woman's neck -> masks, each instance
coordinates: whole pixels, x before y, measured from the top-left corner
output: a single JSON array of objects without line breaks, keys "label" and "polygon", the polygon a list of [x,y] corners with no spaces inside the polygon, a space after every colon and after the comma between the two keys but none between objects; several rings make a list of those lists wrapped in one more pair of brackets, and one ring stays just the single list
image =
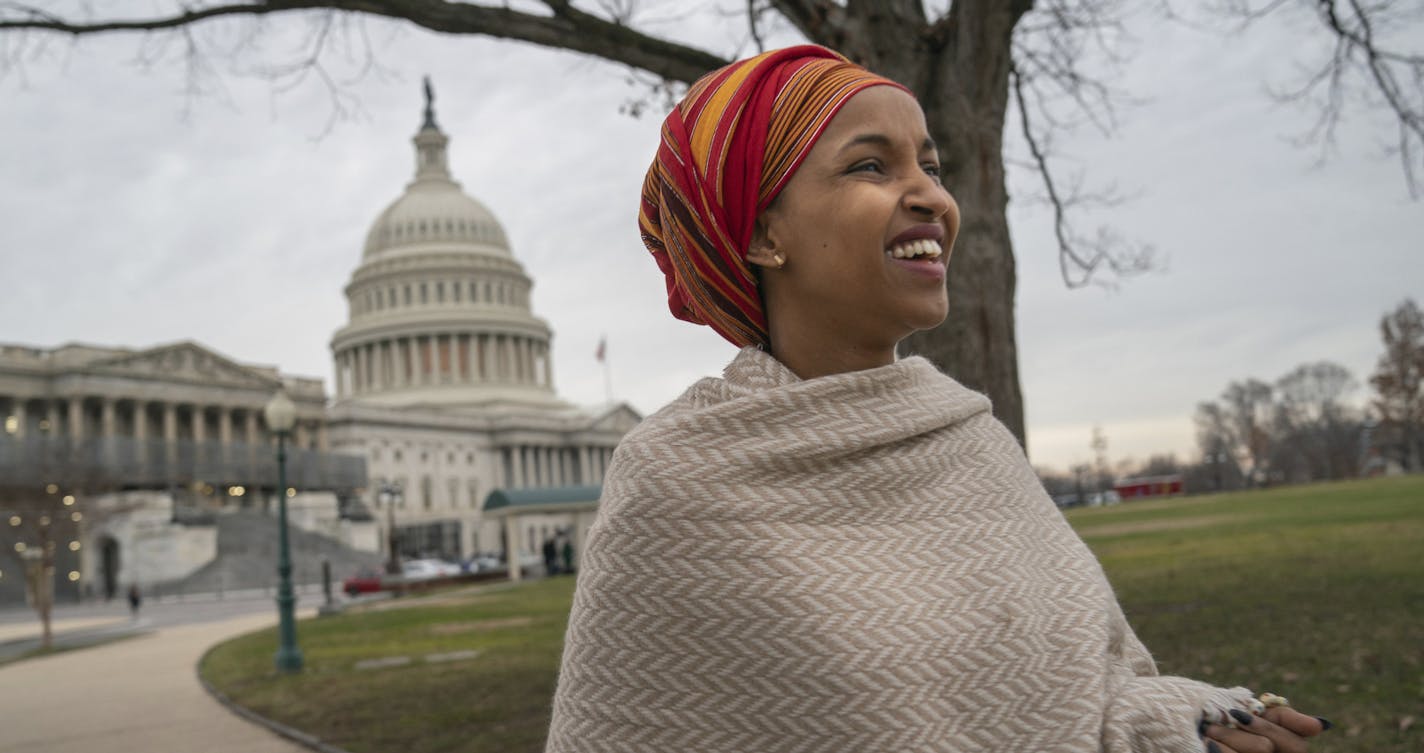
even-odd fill
[{"label": "woman's neck", "polygon": [[778,337],[773,327],[770,350],[773,356],[801,379],[807,379],[880,367],[895,363],[895,344],[870,347],[837,339],[826,342],[818,342],[816,338],[798,337]]}]

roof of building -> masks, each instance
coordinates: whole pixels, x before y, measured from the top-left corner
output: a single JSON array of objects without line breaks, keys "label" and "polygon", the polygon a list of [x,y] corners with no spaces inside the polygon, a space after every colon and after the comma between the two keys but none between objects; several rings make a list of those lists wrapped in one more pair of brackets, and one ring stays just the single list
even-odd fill
[{"label": "roof of building", "polygon": [[450,173],[447,155],[448,138],[434,121],[433,96],[427,79],[426,86],[427,101],[424,121],[414,140],[416,148],[416,175],[403,194],[384,210],[368,232],[363,258],[368,260],[394,250],[412,248],[427,251],[439,248],[486,254],[507,258],[511,255],[505,230],[489,209],[482,203],[466,194]]},{"label": "roof of building", "polygon": [[601,494],[601,485],[583,485],[548,488],[516,489],[497,489],[488,495],[483,506],[483,511],[502,515],[520,513],[561,512],[594,510]]}]

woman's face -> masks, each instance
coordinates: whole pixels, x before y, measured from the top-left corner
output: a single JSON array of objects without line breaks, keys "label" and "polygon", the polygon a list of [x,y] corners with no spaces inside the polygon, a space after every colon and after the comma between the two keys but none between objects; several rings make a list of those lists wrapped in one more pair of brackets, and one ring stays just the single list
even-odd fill
[{"label": "woman's face", "polygon": [[[781,320],[790,317],[795,336],[808,327],[838,339],[855,338],[858,345],[894,344],[913,331],[937,326],[947,315],[946,265],[960,224],[958,206],[939,180],[939,161],[920,107],[911,95],[893,86],[873,86],[853,96],[835,116],[777,199],[761,216],[748,259],[765,267],[763,281],[774,338]],[[773,258],[778,253],[786,260],[779,270]]]}]

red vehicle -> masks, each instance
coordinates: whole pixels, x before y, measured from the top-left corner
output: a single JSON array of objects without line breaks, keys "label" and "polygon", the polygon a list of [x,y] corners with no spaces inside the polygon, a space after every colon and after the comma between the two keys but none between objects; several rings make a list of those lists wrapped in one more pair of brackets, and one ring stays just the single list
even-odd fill
[{"label": "red vehicle", "polygon": [[345,579],[342,584],[343,591],[350,597],[354,597],[360,594],[379,592],[385,588],[382,574],[374,571],[364,571],[355,576]]},{"label": "red vehicle", "polygon": [[1182,477],[1178,475],[1167,475],[1165,476],[1130,478],[1119,481],[1113,486],[1115,490],[1123,500],[1164,497],[1182,495],[1184,490]]}]

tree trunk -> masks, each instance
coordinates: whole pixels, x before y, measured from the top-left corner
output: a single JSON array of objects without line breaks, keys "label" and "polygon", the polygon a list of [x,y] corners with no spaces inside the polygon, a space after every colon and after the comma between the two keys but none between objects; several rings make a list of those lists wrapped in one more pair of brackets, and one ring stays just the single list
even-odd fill
[{"label": "tree trunk", "polygon": [[[995,414],[1026,447],[1024,409],[1018,370],[1015,325],[1016,268],[1008,225],[1002,137],[1007,109],[1013,28],[1030,3],[958,0],[944,26],[948,37],[939,45],[924,36],[918,45],[878,39],[866,47],[882,52],[877,58],[866,61],[873,69],[913,88],[925,112],[929,131],[938,146],[945,184],[961,208],[961,229],[948,267],[949,315],[939,327],[912,335],[902,346],[906,352],[922,355],[969,388],[984,392],[992,401]],[[904,37],[904,19],[889,18],[876,32]]]}]

